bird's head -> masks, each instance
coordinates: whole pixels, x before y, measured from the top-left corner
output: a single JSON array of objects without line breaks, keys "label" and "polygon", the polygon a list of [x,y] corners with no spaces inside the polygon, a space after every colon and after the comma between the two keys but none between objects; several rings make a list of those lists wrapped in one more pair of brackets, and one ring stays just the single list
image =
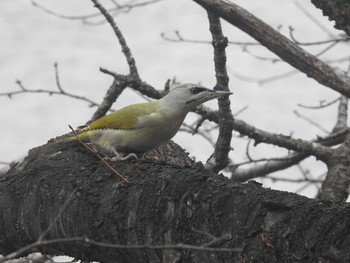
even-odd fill
[{"label": "bird's head", "polygon": [[221,91],[206,88],[197,84],[185,83],[187,84],[182,84],[177,86],[170,90],[170,91],[163,99],[169,103],[177,106],[178,107],[182,107],[182,109],[190,110],[203,103],[210,100],[221,97],[231,95],[231,92]]}]

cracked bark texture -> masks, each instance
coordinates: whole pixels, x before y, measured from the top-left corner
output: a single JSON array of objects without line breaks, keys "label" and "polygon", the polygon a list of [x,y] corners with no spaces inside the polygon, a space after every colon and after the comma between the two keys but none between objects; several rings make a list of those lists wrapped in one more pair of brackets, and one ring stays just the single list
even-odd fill
[{"label": "cracked bark texture", "polygon": [[329,17],[329,20],[331,20],[335,21],[335,28],[341,30],[345,31],[348,36],[350,36],[350,2],[347,0],[312,0],[311,2],[318,8],[322,10],[324,15]]},{"label": "cracked bark texture", "polygon": [[[103,248],[84,244],[62,244],[41,248],[42,252],[69,255],[79,259],[104,262],[331,262],[350,262],[350,206],[312,200],[295,194],[265,189],[256,183],[240,184],[234,183],[225,177],[204,169],[201,163],[192,164],[187,158],[187,154],[179,155],[186,160],[181,167],[168,163],[171,157],[162,158],[156,155],[149,156],[147,160],[117,162],[112,165],[129,180],[131,184],[124,184],[93,156],[76,142],[69,143],[52,143],[32,149],[22,163],[13,166],[6,176],[0,178],[0,254],[7,254],[37,240],[55,218],[68,197],[74,190],[76,194],[46,236],[46,240],[71,237],[87,237],[94,240],[108,243],[133,245],[138,244],[177,244],[182,243],[200,246],[212,240],[210,235],[220,237],[229,235],[230,237],[215,243],[211,247],[241,248],[242,252],[211,252],[175,249],[157,250],[148,249],[136,250]],[[164,156],[167,150],[158,152]]]}]

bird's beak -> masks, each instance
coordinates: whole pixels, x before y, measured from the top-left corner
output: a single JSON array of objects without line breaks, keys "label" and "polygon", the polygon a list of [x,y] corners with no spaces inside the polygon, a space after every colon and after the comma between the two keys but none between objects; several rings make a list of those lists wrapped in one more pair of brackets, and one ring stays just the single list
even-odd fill
[{"label": "bird's beak", "polygon": [[228,96],[234,93],[226,91],[213,90],[212,95],[214,98],[222,97],[224,96]]}]

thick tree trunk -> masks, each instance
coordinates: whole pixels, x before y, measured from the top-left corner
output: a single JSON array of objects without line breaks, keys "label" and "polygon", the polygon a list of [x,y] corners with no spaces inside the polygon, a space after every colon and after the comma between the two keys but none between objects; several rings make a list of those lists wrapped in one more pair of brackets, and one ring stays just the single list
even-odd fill
[{"label": "thick tree trunk", "polygon": [[[235,184],[225,177],[204,169],[200,162],[186,168],[148,160],[117,162],[112,165],[129,180],[129,184],[123,182],[85,149],[76,143],[71,143],[51,143],[31,150],[23,162],[14,166],[0,182],[0,253],[7,254],[35,241],[49,228],[43,240],[50,240],[59,238],[82,237],[110,244],[130,245],[130,249],[101,247],[90,243],[76,242],[57,244],[39,248],[46,253],[60,253],[78,258],[106,262],[334,262],[350,262],[350,207],[346,205],[339,205],[324,203],[289,193],[264,189],[258,183]],[[232,251],[206,251],[203,245],[209,243],[211,248],[232,248]],[[175,249],[150,249],[150,245],[177,245]],[[198,250],[188,249],[182,244],[199,246]],[[147,244],[143,249],[136,249],[132,245]]]}]

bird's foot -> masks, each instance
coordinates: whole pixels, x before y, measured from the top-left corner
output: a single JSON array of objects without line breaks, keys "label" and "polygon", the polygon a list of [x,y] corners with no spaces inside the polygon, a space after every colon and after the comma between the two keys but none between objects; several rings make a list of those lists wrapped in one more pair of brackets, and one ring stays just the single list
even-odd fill
[{"label": "bird's foot", "polygon": [[125,156],[123,156],[119,154],[111,158],[111,161],[123,161],[127,160],[131,158],[135,158],[137,160],[138,158],[136,154],[134,153],[130,153]]}]

